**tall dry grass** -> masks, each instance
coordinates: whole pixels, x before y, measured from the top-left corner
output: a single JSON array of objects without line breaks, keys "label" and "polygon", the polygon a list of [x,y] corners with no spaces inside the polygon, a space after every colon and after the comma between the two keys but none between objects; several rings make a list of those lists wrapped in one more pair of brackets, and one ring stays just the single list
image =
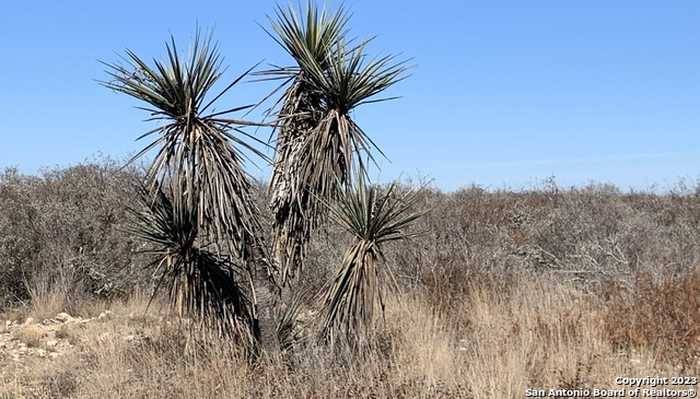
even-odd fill
[{"label": "tall dry grass", "polygon": [[[700,368],[699,358],[690,356],[700,343],[686,349],[685,357],[669,356],[668,349],[677,343],[673,337],[697,332],[697,322],[667,333],[670,337],[662,338],[621,313],[622,305],[615,296],[603,297],[591,295],[571,284],[536,278],[514,278],[507,282],[490,281],[485,277],[467,283],[467,294],[452,311],[439,311],[422,295],[413,292],[387,304],[386,321],[376,333],[372,351],[352,360],[331,355],[325,347],[311,345],[283,358],[271,358],[253,367],[226,341],[199,338],[158,308],[144,315],[145,296],[106,305],[116,315],[108,321],[92,321],[72,332],[77,343],[74,350],[55,360],[30,360],[21,368],[3,367],[0,393],[12,397],[43,397],[110,398],[133,397],[164,398],[182,397],[319,398],[412,398],[417,397],[522,398],[527,388],[549,388],[616,387],[614,380],[618,376],[671,375],[698,375]],[[673,287],[685,290],[682,297],[690,298],[700,293],[697,285],[691,284],[699,275],[694,274]],[[678,301],[654,303],[660,313],[685,305]],[[619,334],[648,334],[648,339],[621,343]],[[656,292],[639,297],[639,301],[656,301]]]}]

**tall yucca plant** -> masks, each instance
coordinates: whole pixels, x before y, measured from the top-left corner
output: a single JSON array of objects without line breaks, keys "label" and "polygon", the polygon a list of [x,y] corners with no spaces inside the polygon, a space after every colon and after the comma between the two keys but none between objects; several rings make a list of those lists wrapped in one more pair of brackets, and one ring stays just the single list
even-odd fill
[{"label": "tall yucca plant", "polygon": [[262,73],[268,77],[285,79],[286,89],[278,104],[276,151],[273,174],[270,184],[271,197],[270,205],[275,215],[273,226],[273,237],[276,257],[282,266],[282,280],[285,281],[301,267],[306,245],[324,210],[317,199],[331,199],[339,185],[347,184],[355,162],[364,170],[359,153],[365,153],[371,158],[371,148],[378,149],[351,117],[351,111],[361,104],[383,100],[372,98],[401,79],[405,71],[405,65],[390,56],[371,60],[366,57],[363,44],[353,47],[348,45],[344,38],[348,17],[342,9],[330,15],[311,4],[307,4],[305,20],[291,7],[287,9],[278,8],[272,21],[273,37],[294,58],[295,66],[276,68]]},{"label": "tall yucca plant", "polygon": [[[139,158],[152,149],[158,149],[146,177],[147,190],[154,196],[153,206],[167,206],[166,202],[158,199],[165,184],[169,189],[169,196],[177,201],[179,211],[174,216],[187,216],[191,220],[174,223],[173,228],[189,228],[176,234],[190,234],[187,240],[180,242],[179,256],[186,258],[179,263],[191,268],[185,288],[211,290],[211,296],[217,290],[216,285],[206,283],[205,274],[216,268],[211,263],[222,262],[221,258],[212,258],[214,253],[231,255],[243,261],[250,284],[254,289],[255,304],[248,310],[241,303],[230,308],[242,320],[250,320],[252,332],[260,339],[274,336],[274,323],[270,320],[263,322],[259,313],[270,315],[268,304],[274,284],[267,279],[271,276],[260,235],[260,221],[259,212],[251,196],[252,186],[249,177],[243,168],[243,155],[233,144],[238,145],[263,157],[263,155],[239,136],[248,136],[240,127],[254,123],[230,118],[226,115],[251,107],[245,106],[216,111],[210,110],[218,100],[251,70],[244,73],[212,96],[211,91],[222,76],[221,58],[216,46],[210,39],[202,40],[197,34],[189,57],[180,56],[173,40],[166,44],[167,58],[164,63],[155,59],[152,67],[131,51],[126,51],[125,64],[107,64],[111,80],[102,83],[107,87],[135,98],[147,104],[143,109],[150,113],[150,119],[162,123],[159,127],[145,133],[139,139],[154,135],[158,136],[133,158]],[[215,252],[203,252],[196,247],[196,243],[204,241],[212,246]],[[190,292],[184,296],[186,302],[198,298],[205,298],[205,293]],[[144,234],[143,238],[152,242],[156,235]],[[259,331],[263,324],[270,325],[264,330],[273,331],[268,334]],[[205,308],[187,307],[202,312]],[[186,289],[177,289],[180,294]]]},{"label": "tall yucca plant", "polygon": [[377,317],[384,310],[383,290],[385,277],[391,276],[389,269],[382,265],[384,260],[383,247],[388,242],[406,239],[416,234],[407,231],[410,225],[424,213],[414,210],[418,199],[415,191],[400,194],[395,183],[386,188],[366,184],[363,174],[358,174],[353,187],[345,187],[335,203],[330,206],[330,216],[354,236],[354,243],[345,253],[340,267],[333,282],[326,287],[322,293],[323,307],[321,314],[323,318],[322,337],[333,343],[345,342],[354,347],[365,338]]},{"label": "tall yucca plant", "polygon": [[[272,79],[282,79],[286,89],[277,104],[277,132],[273,173],[270,182],[270,207],[273,212],[273,252],[282,268],[282,280],[286,281],[289,276],[302,262],[310,235],[318,220],[319,209],[311,194],[306,188],[306,183],[300,172],[300,158],[305,150],[305,140],[322,117],[321,110],[322,98],[313,92],[305,78],[305,74],[298,61],[295,66],[276,68],[260,73]],[[348,18],[342,9],[330,14],[309,5],[303,19],[292,8],[284,9],[278,6],[275,11],[275,17],[271,19],[272,31],[269,35],[280,44],[294,60],[308,59],[326,69],[330,53],[346,29]]]}]

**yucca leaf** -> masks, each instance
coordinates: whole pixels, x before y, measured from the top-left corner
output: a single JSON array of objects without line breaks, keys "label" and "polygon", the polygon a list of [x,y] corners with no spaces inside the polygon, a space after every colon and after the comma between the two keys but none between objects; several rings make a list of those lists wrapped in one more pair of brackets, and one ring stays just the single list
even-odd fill
[{"label": "yucca leaf", "polygon": [[126,66],[119,64],[107,64],[111,80],[103,83],[108,88],[124,93],[148,104],[151,115],[162,121],[162,126],[149,131],[138,138],[156,134],[160,135],[132,158],[136,159],[157,148],[153,162],[147,173],[147,184],[150,190],[156,190],[170,175],[177,174],[184,180],[182,185],[176,186],[173,195],[186,198],[191,208],[197,211],[195,219],[202,232],[215,235],[221,241],[231,241],[235,250],[243,254],[246,246],[263,247],[256,236],[259,230],[258,211],[251,199],[252,186],[248,175],[243,168],[243,154],[233,144],[265,159],[264,154],[241,137],[250,138],[241,127],[245,125],[262,125],[256,122],[225,118],[229,114],[247,109],[252,106],[231,107],[219,112],[204,113],[219,99],[255,67],[248,69],[217,93],[209,94],[222,75],[221,57],[217,47],[210,38],[202,39],[198,32],[189,57],[181,56],[173,38],[166,45],[166,57],[164,61],[154,60],[151,66],[129,49],[125,56]]}]

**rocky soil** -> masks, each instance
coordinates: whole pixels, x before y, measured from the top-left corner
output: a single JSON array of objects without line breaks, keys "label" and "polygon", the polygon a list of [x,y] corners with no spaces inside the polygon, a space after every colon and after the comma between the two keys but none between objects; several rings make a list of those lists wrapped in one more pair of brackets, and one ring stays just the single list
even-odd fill
[{"label": "rocky soil", "polygon": [[39,321],[30,317],[21,322],[9,320],[0,321],[0,357],[0,361],[5,362],[9,361],[19,363],[23,363],[30,359],[54,359],[71,352],[80,339],[79,335],[71,332],[84,328],[84,324],[97,320],[107,319],[111,317],[111,311],[106,311],[94,318],[73,317],[66,313],[58,313],[55,317]]}]

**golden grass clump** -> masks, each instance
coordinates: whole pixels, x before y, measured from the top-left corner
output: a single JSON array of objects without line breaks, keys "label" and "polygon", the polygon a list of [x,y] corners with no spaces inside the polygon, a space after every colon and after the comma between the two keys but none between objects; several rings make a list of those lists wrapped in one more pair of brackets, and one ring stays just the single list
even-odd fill
[{"label": "golden grass clump", "polygon": [[26,346],[31,348],[40,346],[42,340],[46,335],[46,331],[38,325],[34,324],[28,324],[20,327],[19,329],[15,330],[13,334],[15,338],[26,345]]}]

